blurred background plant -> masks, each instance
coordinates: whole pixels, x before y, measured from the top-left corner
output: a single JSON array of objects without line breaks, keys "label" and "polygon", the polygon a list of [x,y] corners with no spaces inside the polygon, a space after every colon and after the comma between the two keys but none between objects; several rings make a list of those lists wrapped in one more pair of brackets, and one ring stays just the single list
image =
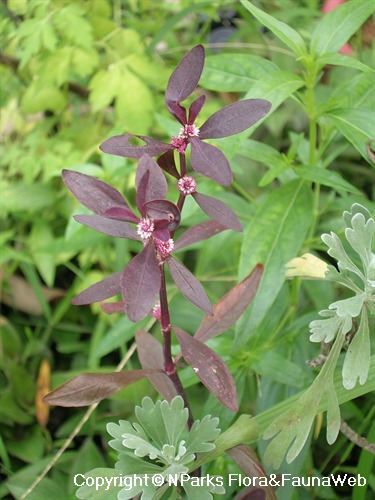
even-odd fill
[{"label": "blurred background plant", "polygon": [[[200,188],[206,194],[221,198],[237,213],[245,229],[244,234],[221,234],[197,245],[183,255],[184,262],[204,284],[211,300],[215,302],[260,261],[267,266],[258,298],[235,329],[209,343],[227,362],[237,382],[242,412],[258,414],[308,386],[315,376],[305,360],[316,358],[319,348],[309,342],[308,324],[317,317],[315,313],[346,294],[331,282],[285,282],[284,265],[292,258],[307,251],[320,255],[324,250],[319,234],[333,230],[342,236],[341,212],[360,202],[374,215],[373,82],[371,67],[373,26],[362,0],[354,0],[362,15],[345,31],[354,55],[345,59],[331,56],[340,49],[341,37],[329,41],[340,44],[331,51],[320,50],[321,63],[306,70],[298,57],[299,39],[293,47],[293,36],[280,39],[248,3],[216,0],[152,2],[148,0],[7,0],[0,3],[1,21],[1,208],[2,214],[1,251],[2,308],[1,363],[0,454],[4,481],[0,487],[0,496],[20,498],[85,415],[84,409],[49,409],[40,401],[46,392],[82,371],[112,371],[125,357],[128,369],[140,367],[132,342],[138,327],[122,316],[104,314],[96,304],[87,309],[70,307],[70,298],[89,285],[122,268],[133,252],[132,242],[110,239],[75,223],[70,216],[83,210],[68,194],[61,180],[61,168],[73,169],[110,182],[132,200],[134,183],[135,161],[99,153],[98,144],[111,135],[129,133],[152,136],[167,141],[179,132],[164,106],[164,92],[169,75],[182,55],[196,43],[204,43],[208,56],[201,84],[208,97],[201,119],[202,123],[212,112],[245,96],[271,100],[273,115],[250,133],[219,141],[230,162],[236,178],[229,193],[207,180],[200,180]],[[73,475],[97,467],[112,466],[117,458],[107,447],[106,423],[121,418],[129,418],[144,395],[157,396],[148,381],[140,381],[94,408],[76,438],[50,473],[27,498],[74,498]],[[318,417],[313,446],[311,436],[298,459],[287,467],[287,472],[316,475],[340,471],[359,472],[370,477],[370,489],[374,490],[373,458],[340,435],[333,447],[328,447],[320,430],[322,419]],[[297,30],[309,42],[322,17],[320,0],[259,0],[253,4]],[[225,430],[236,416],[209,396],[202,406],[202,389],[186,370],[184,380],[196,418],[209,414],[220,418],[220,429]],[[341,407],[343,418],[370,440],[375,436],[373,395],[368,394]],[[177,294],[172,303],[172,321],[178,317],[178,326],[192,333],[198,327],[203,315]],[[210,466],[215,475],[239,470],[223,456]],[[194,203],[186,203],[184,220],[192,225],[203,220]],[[319,496],[319,491],[283,489],[283,499]],[[365,498],[367,488],[343,492],[356,498]],[[325,498],[337,498],[337,491],[325,490]],[[153,332],[151,318],[140,325]],[[333,27],[325,26],[320,35],[334,33]],[[265,446],[260,442],[258,452],[262,455]]]}]

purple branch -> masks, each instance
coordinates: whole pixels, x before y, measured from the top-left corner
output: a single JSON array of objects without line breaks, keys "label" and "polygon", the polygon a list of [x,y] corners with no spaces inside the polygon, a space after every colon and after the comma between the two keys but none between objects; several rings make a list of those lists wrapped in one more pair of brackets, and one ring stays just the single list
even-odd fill
[{"label": "purple branch", "polygon": [[171,332],[170,317],[167,297],[164,264],[163,262],[160,266],[161,279],[160,296],[160,310],[161,314],[160,321],[164,342],[163,348],[164,358],[164,367],[166,375],[168,376],[174,385],[178,394],[183,398],[185,406],[189,410],[189,415],[187,425],[189,429],[190,429],[194,421],[188,399],[178,374],[176,365],[172,357],[171,350]]}]

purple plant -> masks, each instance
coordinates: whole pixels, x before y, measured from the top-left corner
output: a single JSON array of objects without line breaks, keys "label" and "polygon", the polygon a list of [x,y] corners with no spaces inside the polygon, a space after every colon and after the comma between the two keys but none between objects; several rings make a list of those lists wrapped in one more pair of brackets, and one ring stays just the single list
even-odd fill
[{"label": "purple plant", "polygon": [[[183,58],[169,79],[166,94],[166,104],[169,111],[182,125],[179,136],[171,138],[171,145],[143,136],[136,136],[144,141],[145,146],[133,146],[130,141],[133,135],[127,134],[110,138],[100,146],[103,152],[139,159],[135,180],[137,216],[119,191],[101,180],[73,171],[63,170],[64,182],[81,204],[93,211],[95,215],[76,215],[75,220],[106,235],[139,241],[143,248],[122,270],[89,287],[73,299],[74,306],[99,302],[122,293],[122,301],[101,304],[108,313],[125,312],[131,321],[137,322],[150,314],[160,323],[164,342],[163,346],[151,335],[141,330],[137,335],[138,354],[143,369],[107,374],[84,374],[69,381],[44,398],[49,403],[64,406],[80,406],[99,401],[143,377],[148,377],[152,384],[169,401],[177,394],[181,395],[189,409],[187,398],[178,374],[178,364],[181,357],[192,367],[198,378],[220,402],[233,411],[239,408],[234,380],[222,359],[203,343],[228,329],[240,316],[255,295],[263,270],[261,264],[213,307],[202,286],[192,273],[172,255],[174,251],[211,237],[220,232],[229,229],[241,231],[242,227],[233,211],[221,201],[197,192],[197,182],[187,171],[186,152],[189,144],[191,148],[190,163],[195,171],[223,185],[231,184],[232,174],[227,160],[220,150],[202,140],[229,136],[243,131],[261,119],[270,110],[270,102],[260,99],[244,100],[228,106],[215,113],[199,128],[194,123],[205,101],[205,96],[198,97],[190,106],[188,112],[181,104],[197,87],[204,65],[204,48],[198,44]],[[169,268],[171,276],[181,293],[193,304],[203,310],[206,314],[194,337],[175,326],[171,326],[166,286],[165,265]],[[198,224],[188,229],[174,242],[174,234],[180,223],[185,197],[192,195],[200,207],[212,220]],[[167,199],[168,186],[163,170],[176,177],[179,196],[176,204]],[[181,354],[173,359],[171,353],[171,341],[172,329],[181,348]],[[174,159],[174,149],[179,155],[179,170]],[[189,427],[193,421],[190,410]],[[159,156],[157,163],[151,156]]]}]

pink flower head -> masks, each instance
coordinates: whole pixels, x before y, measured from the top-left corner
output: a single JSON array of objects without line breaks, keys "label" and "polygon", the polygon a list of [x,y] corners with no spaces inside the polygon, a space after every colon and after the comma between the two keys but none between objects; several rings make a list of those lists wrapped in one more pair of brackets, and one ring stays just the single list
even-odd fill
[{"label": "pink flower head", "polygon": [[174,249],[174,240],[172,239],[167,240],[169,241],[163,241],[156,239],[155,242],[158,253],[164,258],[168,257],[172,252]]},{"label": "pink flower head", "polygon": [[191,195],[191,194],[196,192],[197,185],[195,180],[193,177],[189,176],[185,176],[181,178],[178,181],[177,185],[179,192],[185,195]]},{"label": "pink flower head", "polygon": [[160,302],[157,302],[153,307],[152,311],[151,316],[156,319],[159,320],[161,319],[161,309]]},{"label": "pink flower head", "polygon": [[141,238],[143,240],[147,240],[151,237],[153,232],[155,228],[154,222],[151,220],[146,216],[146,217],[140,219],[140,221],[137,226],[137,233]]}]

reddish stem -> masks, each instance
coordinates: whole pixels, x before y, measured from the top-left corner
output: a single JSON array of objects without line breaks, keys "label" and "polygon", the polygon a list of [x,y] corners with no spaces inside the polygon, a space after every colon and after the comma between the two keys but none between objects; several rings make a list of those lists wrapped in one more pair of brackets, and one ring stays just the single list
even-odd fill
[{"label": "reddish stem", "polygon": [[190,406],[188,402],[186,393],[183,387],[177,371],[177,367],[172,357],[171,348],[171,331],[170,318],[167,295],[164,267],[164,263],[161,263],[160,268],[161,276],[160,299],[160,306],[161,316],[160,321],[164,342],[163,348],[164,358],[164,367],[166,375],[168,376],[174,385],[178,394],[183,398],[185,407],[188,408],[189,414],[187,425],[189,430],[194,422]]}]

